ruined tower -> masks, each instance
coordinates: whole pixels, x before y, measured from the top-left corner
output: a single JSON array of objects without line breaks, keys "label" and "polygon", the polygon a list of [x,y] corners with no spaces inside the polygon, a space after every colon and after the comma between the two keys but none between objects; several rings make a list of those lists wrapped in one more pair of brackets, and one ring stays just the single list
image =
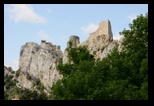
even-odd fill
[{"label": "ruined tower", "polygon": [[104,35],[108,36],[109,41],[112,41],[113,40],[113,36],[111,26],[111,24],[109,20],[105,20],[107,21],[103,21],[99,23],[99,27],[98,28],[95,32],[91,33],[90,34],[91,39],[95,38],[96,36],[100,36]]},{"label": "ruined tower", "polygon": [[[79,37],[74,35],[73,35],[69,37],[69,41],[72,41],[72,48],[78,47],[77,46],[77,44],[81,43],[79,41]],[[68,45],[68,44],[67,43],[67,45]]]},{"label": "ruined tower", "polygon": [[46,40],[41,40],[41,42],[42,44],[46,42]]}]

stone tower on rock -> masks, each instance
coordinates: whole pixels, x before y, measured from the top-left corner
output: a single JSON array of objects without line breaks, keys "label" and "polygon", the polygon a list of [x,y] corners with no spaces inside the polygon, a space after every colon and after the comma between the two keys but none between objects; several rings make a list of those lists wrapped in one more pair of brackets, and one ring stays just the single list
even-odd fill
[{"label": "stone tower on rock", "polygon": [[96,37],[96,36],[100,36],[104,35],[108,36],[109,39],[107,40],[112,41],[113,40],[113,36],[111,26],[111,24],[109,20],[105,20],[107,21],[103,21],[99,23],[99,25],[98,29],[94,32],[90,33],[90,34],[89,38],[92,39]]}]

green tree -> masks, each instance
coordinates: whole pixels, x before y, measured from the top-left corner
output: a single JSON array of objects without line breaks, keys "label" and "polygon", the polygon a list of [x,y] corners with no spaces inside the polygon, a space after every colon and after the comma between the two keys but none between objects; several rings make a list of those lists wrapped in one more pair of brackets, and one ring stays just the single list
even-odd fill
[{"label": "green tree", "polygon": [[[87,96],[86,95],[88,85],[86,88],[85,86],[87,83],[88,76],[91,75],[87,73],[90,73],[92,70],[93,65],[94,67],[94,59],[93,55],[90,54],[86,47],[73,48],[70,46],[71,47],[67,48],[68,52],[69,62],[65,64],[59,64],[57,67],[58,70],[60,70],[60,73],[63,74],[63,78],[62,80],[58,80],[55,85],[54,84],[52,88],[52,92],[55,96],[55,99],[59,99],[63,100],[68,99],[68,100],[77,99],[84,99],[83,95]],[[69,44],[71,45],[71,43]]]},{"label": "green tree", "polygon": [[20,73],[19,69],[18,71],[15,72],[15,77],[18,77]]},{"label": "green tree", "polygon": [[[124,45],[123,51],[127,51],[123,53],[125,53],[125,56],[127,60],[127,66],[129,70],[129,76],[131,76],[130,80],[129,78],[129,83],[130,83],[133,85],[129,86],[132,90],[131,86],[135,87],[138,92],[134,93],[136,92],[133,93],[139,96],[135,98],[138,99],[136,98],[144,99],[148,99],[148,13],[144,14],[146,15],[140,15],[135,19],[134,19],[132,24],[129,24],[130,28],[130,30],[125,30],[120,33],[121,35],[122,33],[125,37],[124,41],[123,42],[123,47]],[[132,98],[135,97],[133,94]]]}]

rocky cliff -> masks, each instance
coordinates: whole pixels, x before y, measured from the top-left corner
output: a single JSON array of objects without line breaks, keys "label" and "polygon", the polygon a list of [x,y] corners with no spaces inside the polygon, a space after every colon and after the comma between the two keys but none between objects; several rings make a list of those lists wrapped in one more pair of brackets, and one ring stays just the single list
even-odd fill
[{"label": "rocky cliff", "polygon": [[39,45],[33,42],[29,42],[22,46],[21,48],[20,55],[19,66],[20,74],[18,79],[20,84],[25,87],[27,88],[31,88],[32,86],[32,82],[26,79],[24,76],[28,74],[27,73],[31,76],[29,77],[40,79],[40,82],[44,84],[45,88],[49,89],[54,82],[62,77],[58,72],[56,68],[56,66],[62,57],[62,51],[60,50],[60,46],[54,45],[50,42],[47,42],[42,40],[41,45]]},{"label": "rocky cliff", "polygon": [[[21,47],[19,64],[19,68],[18,72],[19,74],[17,78],[18,82],[18,86],[21,86],[30,89],[33,87],[34,80],[32,82],[31,79],[38,79],[39,79],[42,84],[43,84],[45,88],[49,90],[53,83],[57,81],[58,79],[62,78],[62,75],[60,75],[58,70],[56,68],[57,64],[62,60],[64,64],[65,63],[68,61],[67,55],[67,51],[65,50],[63,54],[61,50],[60,51],[60,46],[54,45],[50,42],[45,42],[47,41],[42,40],[40,45],[36,43],[32,42],[27,42],[26,44]],[[101,59],[107,56],[108,53],[113,50],[114,47],[118,47],[119,51],[122,49],[121,43],[123,39],[122,37],[119,41],[117,40],[113,40],[113,36],[111,26],[111,24],[109,20],[105,20],[107,21],[100,22],[99,25],[98,29],[94,32],[92,33],[90,33],[89,38],[85,41],[81,43],[80,42],[79,37],[74,35],[72,36],[70,36],[69,41],[72,41],[72,46],[73,48],[81,46],[87,46],[90,53],[94,55],[96,59],[100,58]]]}]

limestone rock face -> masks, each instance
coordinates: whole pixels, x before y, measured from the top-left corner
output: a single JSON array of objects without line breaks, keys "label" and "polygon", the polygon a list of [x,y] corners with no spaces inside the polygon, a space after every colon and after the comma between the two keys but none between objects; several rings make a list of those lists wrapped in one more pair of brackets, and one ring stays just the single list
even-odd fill
[{"label": "limestone rock face", "polygon": [[18,81],[17,86],[19,87],[23,87],[29,89],[31,89],[33,85],[33,81],[27,79],[25,72],[20,72],[19,76],[17,78]]},{"label": "limestone rock face", "polygon": [[122,49],[122,43],[124,39],[124,36],[122,37],[118,40],[119,47],[118,45],[118,50],[121,51]]},{"label": "limestone rock face", "polygon": [[111,42],[105,47],[104,48],[103,52],[100,53],[98,57],[101,59],[107,56],[107,54],[113,50],[113,48],[119,45],[117,40],[115,40]]},{"label": "limestone rock face", "polygon": [[[51,42],[47,42],[42,40],[41,46],[33,42],[29,42],[22,46],[21,48],[20,55],[19,66],[19,70],[24,74],[25,74],[27,73],[33,77],[40,79],[41,83],[43,83],[46,88],[49,89],[56,80],[62,78],[62,75],[60,75],[56,68],[57,65],[59,61],[62,57],[62,51],[60,50],[60,46],[53,45]],[[33,85],[27,81],[24,77],[20,77],[19,80],[20,83],[24,83],[22,85],[27,88],[29,88]]]},{"label": "limestone rock face", "polygon": [[68,52],[65,50],[63,54],[63,61],[62,59],[63,63],[64,64],[68,62]]}]

